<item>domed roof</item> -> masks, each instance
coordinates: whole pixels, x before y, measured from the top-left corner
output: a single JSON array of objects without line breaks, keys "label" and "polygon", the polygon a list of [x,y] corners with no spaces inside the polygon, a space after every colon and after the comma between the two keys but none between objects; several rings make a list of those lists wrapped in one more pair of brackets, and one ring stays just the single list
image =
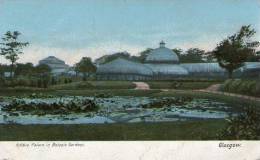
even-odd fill
[{"label": "domed roof", "polygon": [[67,69],[70,67],[66,64],[65,63],[65,62],[59,59],[54,56],[50,56],[46,58],[39,61],[39,64],[45,64],[49,66],[52,70],[59,69]]},{"label": "domed roof", "polygon": [[97,73],[100,74],[134,74],[141,75],[152,76],[153,73],[151,69],[140,63],[138,63],[127,60],[121,58],[117,58],[117,59],[105,64],[101,65],[97,68]]},{"label": "domed roof", "polygon": [[179,63],[179,59],[176,53],[170,49],[166,47],[165,48],[165,44],[162,40],[162,42],[160,42],[160,47],[153,50],[151,52],[146,58],[145,61],[147,63]]},{"label": "domed roof", "polygon": [[40,64],[48,63],[57,64],[65,64],[65,62],[59,59],[54,56],[50,56],[46,58],[39,61]]}]

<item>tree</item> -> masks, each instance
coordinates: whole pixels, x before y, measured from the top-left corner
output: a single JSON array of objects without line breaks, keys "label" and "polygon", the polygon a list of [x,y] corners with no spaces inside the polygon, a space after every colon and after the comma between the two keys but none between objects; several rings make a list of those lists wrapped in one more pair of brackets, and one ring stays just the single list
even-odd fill
[{"label": "tree", "polygon": [[34,70],[34,67],[32,63],[28,63],[24,64],[18,63],[16,66],[15,73],[14,71],[15,75],[15,76],[19,76],[20,75],[25,76],[29,76],[29,77],[33,74]]},{"label": "tree", "polygon": [[205,51],[197,48],[192,48],[188,49],[184,54],[179,54],[180,62],[183,63],[202,63],[206,61],[204,59],[205,55]]},{"label": "tree", "polygon": [[98,64],[104,64],[112,61],[118,58],[131,59],[131,55],[127,52],[118,52],[113,54],[107,55],[105,55],[95,60],[95,63]]},{"label": "tree", "polygon": [[244,65],[249,56],[255,53],[255,48],[260,45],[258,41],[251,41],[252,36],[257,32],[253,28],[252,30],[250,25],[246,25],[248,26],[242,26],[240,30],[236,33],[233,35],[228,37],[219,43],[213,52],[214,56],[217,60],[219,64],[221,67],[226,69],[229,75],[229,78],[232,78],[233,71]]},{"label": "tree", "polygon": [[0,78],[4,76],[4,67],[1,63],[0,66]]},{"label": "tree", "polygon": [[146,58],[150,53],[153,49],[149,48],[147,48],[147,49],[139,53],[139,56],[137,56],[138,61],[142,63],[144,63]]},{"label": "tree", "polygon": [[22,51],[23,47],[27,46],[30,43],[26,42],[19,42],[18,40],[18,36],[22,34],[21,33],[17,31],[15,31],[13,32],[9,31],[5,33],[3,39],[2,37],[2,41],[4,42],[0,43],[1,47],[0,49],[1,51],[1,55],[5,56],[5,58],[11,62],[11,79],[13,76],[14,70],[14,66],[16,62],[19,58],[19,56],[18,55],[23,53]]},{"label": "tree", "polygon": [[205,56],[204,57],[205,61],[211,63],[212,62],[216,62],[217,61],[214,55],[213,51],[207,51],[206,53],[205,51]]},{"label": "tree", "polygon": [[38,75],[40,79],[38,79],[38,87],[42,87],[41,86],[45,88],[49,87],[48,86],[49,78],[50,80],[51,69],[48,65],[44,64],[41,64],[37,66],[36,65],[35,70],[36,74]]},{"label": "tree", "polygon": [[183,50],[179,48],[175,48],[171,50],[179,56],[177,57],[180,57],[183,51]]},{"label": "tree", "polygon": [[75,69],[76,70],[82,73],[83,73],[83,80],[87,79],[86,78],[87,73],[92,73],[96,72],[96,67],[92,62],[91,58],[87,57],[83,57],[75,66],[76,66]]},{"label": "tree", "polygon": [[78,77],[79,71],[80,73],[79,66],[77,64],[79,63],[77,63],[73,65],[73,68],[76,74],[76,77]]},{"label": "tree", "polygon": [[231,140],[239,140],[243,139],[250,140],[259,140],[260,138],[260,112],[258,107],[256,106],[246,106],[248,107],[244,107],[240,114],[239,114],[236,116],[232,116],[226,119],[227,120],[227,124],[225,128],[221,130],[217,137],[218,139]]},{"label": "tree", "polygon": [[50,74],[51,73],[51,69],[48,65],[44,64],[40,64],[35,67],[35,71],[38,75],[43,76],[47,74]]}]

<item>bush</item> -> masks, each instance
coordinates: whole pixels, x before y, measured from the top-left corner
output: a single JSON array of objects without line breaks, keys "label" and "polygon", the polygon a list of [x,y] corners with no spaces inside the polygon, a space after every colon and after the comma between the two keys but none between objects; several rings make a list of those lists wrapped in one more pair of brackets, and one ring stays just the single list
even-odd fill
[{"label": "bush", "polygon": [[42,87],[42,83],[40,79],[38,79],[37,82],[37,87],[40,88]]},{"label": "bush", "polygon": [[221,89],[222,91],[235,93],[248,95],[255,96],[259,96],[260,98],[260,82],[258,82],[255,80],[244,80],[237,79],[233,80],[228,80],[222,85]]},{"label": "bush", "polygon": [[[3,110],[8,112],[9,114],[14,112],[12,111],[22,111],[22,112],[34,115],[58,114],[62,114],[79,113],[84,113],[93,111],[97,111],[99,107],[98,106],[95,102],[94,100],[73,98],[73,99],[65,101],[60,99],[52,103],[48,103],[48,101],[45,101],[37,103],[33,101],[28,102],[28,101],[21,99],[13,99],[10,104],[3,106]],[[31,96],[35,97],[37,95],[35,94]]]},{"label": "bush", "polygon": [[243,82],[239,79],[236,79],[231,82],[233,83],[230,83],[230,87],[229,88],[231,92],[235,92],[241,84]]},{"label": "bush", "polygon": [[232,117],[228,119],[227,118],[228,124],[228,126],[218,134],[218,139],[231,140],[259,140],[260,138],[260,114],[259,109],[256,108],[256,106],[245,107],[243,112],[244,113],[242,113],[236,117]]},{"label": "bush", "polygon": [[182,82],[178,82],[174,81],[171,86],[171,88],[176,89],[177,89],[182,86]]},{"label": "bush", "polygon": [[57,83],[57,81],[54,76],[53,78],[52,76],[51,81],[51,85],[56,85]]},{"label": "bush", "polygon": [[84,81],[85,82],[81,82],[76,85],[76,88],[81,89],[93,88],[92,84],[88,82]]}]

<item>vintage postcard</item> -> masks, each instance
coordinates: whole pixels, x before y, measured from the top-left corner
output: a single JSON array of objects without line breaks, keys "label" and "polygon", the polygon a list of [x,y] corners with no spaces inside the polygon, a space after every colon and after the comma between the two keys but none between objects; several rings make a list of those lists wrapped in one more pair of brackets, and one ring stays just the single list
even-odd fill
[{"label": "vintage postcard", "polygon": [[260,7],[260,0],[62,0],[0,0],[0,160],[57,159],[204,159],[260,159]]}]

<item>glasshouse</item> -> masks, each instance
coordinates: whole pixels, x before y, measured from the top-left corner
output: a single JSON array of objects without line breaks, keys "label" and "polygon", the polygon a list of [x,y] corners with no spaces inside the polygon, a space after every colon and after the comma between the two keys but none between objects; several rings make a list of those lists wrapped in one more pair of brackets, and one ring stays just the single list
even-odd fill
[{"label": "glasshouse", "polygon": [[102,65],[98,67],[97,75],[97,79],[104,80],[146,80],[151,79],[151,77],[153,74],[152,70],[144,65],[143,64],[130,61],[123,59],[119,58],[115,60],[106,64]]},{"label": "glasshouse", "polygon": [[[100,65],[97,70],[97,79],[104,80],[146,80],[150,79],[155,80],[167,80],[176,78],[181,77],[181,78],[186,77],[212,78],[223,78],[227,76],[227,72],[216,63],[186,63],[180,64],[179,61],[178,55],[170,49],[166,47],[164,42],[162,41],[159,46],[159,48],[152,50],[150,54],[145,58],[145,63],[139,63],[119,58],[106,64]],[[247,62],[244,66],[235,71],[236,75],[240,76],[249,74],[250,76],[259,77],[260,66],[260,62]]]},{"label": "glasshouse", "polygon": [[65,62],[53,56],[50,56],[46,58],[39,61],[39,64],[43,64],[48,65],[51,69],[53,74],[59,74],[67,72],[69,69],[69,65],[65,64]]}]

